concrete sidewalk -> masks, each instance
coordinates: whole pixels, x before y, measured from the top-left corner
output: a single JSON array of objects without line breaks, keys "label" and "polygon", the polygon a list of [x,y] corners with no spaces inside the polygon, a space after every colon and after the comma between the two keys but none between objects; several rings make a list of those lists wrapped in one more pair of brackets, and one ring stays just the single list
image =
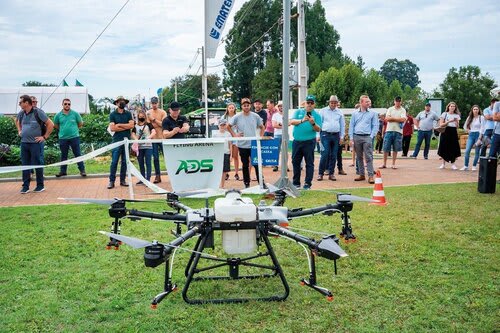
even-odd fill
[{"label": "concrete sidewalk", "polygon": [[[58,199],[62,197],[107,198],[129,198],[129,188],[117,186],[110,191],[106,187],[108,183],[107,174],[100,177],[77,177],[49,178],[45,180],[45,191],[41,193],[20,194],[21,184],[20,180],[0,182],[0,207],[28,205],[61,204],[69,203]],[[451,170],[449,163],[444,171],[438,168],[441,163],[435,151],[430,151],[429,160],[420,159],[400,158],[397,162],[397,169],[381,169],[384,187],[426,184],[474,182],[478,182],[478,171],[467,171]],[[366,187],[370,188],[374,187],[366,182],[355,182],[355,167],[350,167],[351,159],[344,159],[343,163],[347,176],[336,175],[337,181],[324,180],[320,182],[316,181],[319,158],[315,160],[315,174],[313,179],[312,190],[324,189],[345,189]],[[271,167],[267,167],[263,170],[265,182],[274,183],[280,178],[280,172],[273,172]],[[151,191],[144,186],[134,186],[134,193],[136,198],[150,198]],[[239,189],[245,188],[243,182],[234,180],[234,172],[230,172],[230,178],[225,185],[226,189],[234,188]],[[166,190],[171,190],[168,176],[162,176],[162,183],[158,184]],[[375,170],[382,164],[381,155],[375,154],[374,166]],[[463,166],[463,157],[456,162],[458,167]],[[305,174],[303,169],[301,178],[303,183]],[[292,178],[292,171],[289,171],[287,177]],[[31,190],[37,185],[32,181]],[[257,185],[257,182],[252,182],[252,186]],[[288,167],[292,170],[290,161]],[[241,170],[239,174],[242,179]]]}]

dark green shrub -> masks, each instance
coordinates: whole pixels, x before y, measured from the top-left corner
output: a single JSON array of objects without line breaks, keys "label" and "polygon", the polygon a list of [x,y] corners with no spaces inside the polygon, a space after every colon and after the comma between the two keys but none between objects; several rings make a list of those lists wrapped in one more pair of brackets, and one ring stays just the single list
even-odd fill
[{"label": "dark green shrub", "polygon": [[1,143],[0,148],[0,166],[12,166],[21,165],[20,150],[19,146],[13,146],[15,145],[9,146]]},{"label": "dark green shrub", "polygon": [[20,139],[15,123],[15,119],[12,117],[4,116],[0,118],[0,144],[15,145],[19,145]]},{"label": "dark green shrub", "polygon": [[109,115],[99,114],[87,114],[82,116],[84,124],[82,128],[80,128],[80,138],[82,143],[89,144],[94,144],[94,146],[100,146],[104,143],[107,144],[111,143],[112,138],[110,134],[106,131],[109,124]]},{"label": "dark green shrub", "polygon": [[[44,152],[44,161],[46,165],[55,163],[60,162],[61,155],[58,147],[45,147]],[[67,158],[72,158],[72,156],[71,156]]]}]

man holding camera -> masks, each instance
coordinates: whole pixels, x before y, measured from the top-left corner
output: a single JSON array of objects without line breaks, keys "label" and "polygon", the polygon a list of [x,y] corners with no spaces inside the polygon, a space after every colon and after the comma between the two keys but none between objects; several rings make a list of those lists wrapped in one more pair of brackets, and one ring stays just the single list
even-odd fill
[{"label": "man holding camera", "polygon": [[163,135],[163,139],[180,139],[185,138],[185,133],[188,133],[190,128],[189,123],[186,117],[180,114],[180,104],[174,101],[170,105],[170,114],[162,121]]},{"label": "man holding camera", "polygon": [[312,95],[308,95],[306,98],[306,106],[295,111],[294,115],[290,121],[290,125],[294,126],[293,132],[294,140],[292,146],[293,183],[294,187],[300,188],[301,170],[301,164],[303,158],[306,166],[306,174],[303,189],[306,190],[311,189],[314,172],[314,151],[316,144],[316,132],[320,132],[322,123],[320,114],[314,110],[316,98]]}]

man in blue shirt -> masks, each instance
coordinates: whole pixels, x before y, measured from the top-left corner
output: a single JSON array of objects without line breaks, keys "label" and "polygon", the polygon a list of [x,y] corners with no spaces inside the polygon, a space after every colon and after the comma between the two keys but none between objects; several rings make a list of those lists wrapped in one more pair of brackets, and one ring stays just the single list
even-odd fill
[{"label": "man in blue shirt", "polygon": [[305,160],[306,168],[306,173],[303,190],[307,190],[310,189],[312,185],[312,180],[314,173],[314,150],[316,143],[316,132],[320,132],[322,123],[320,114],[314,110],[316,98],[312,95],[306,96],[306,107],[296,110],[289,124],[294,126],[293,132],[294,140],[292,146],[293,183],[298,189],[300,187],[301,169],[301,163],[303,158]]},{"label": "man in blue shirt", "polygon": [[[496,97],[490,100],[490,106],[483,110],[483,115],[486,121],[484,127],[484,132],[480,138],[483,143],[482,148],[480,154],[482,156],[486,155],[486,151],[488,144],[492,142],[493,133],[495,126],[495,122],[493,118],[494,105],[497,101]],[[491,152],[491,147],[490,150]]]},{"label": "man in blue shirt", "polygon": [[[356,152],[356,158],[359,170],[358,177],[355,178],[355,181],[362,181],[366,179],[364,167],[366,163],[368,174],[368,182],[374,185],[373,150],[372,142],[378,131],[378,113],[368,110],[371,102],[367,95],[362,95],[360,98],[360,108],[353,113],[351,117],[349,129],[349,135],[351,143],[354,147]],[[364,156],[365,161],[362,160]]]},{"label": "man in blue shirt", "polygon": [[[110,122],[110,130],[114,132],[112,141],[113,143],[124,140],[126,138],[130,139],[131,135],[131,130],[134,126],[134,121],[130,112],[124,109],[129,102],[130,101],[120,96],[113,103],[119,107],[110,114],[109,120]],[[118,162],[121,157],[120,178],[120,186],[129,186],[126,181],[127,164],[124,145],[112,149],[112,160],[110,168],[109,183],[107,187],[109,189],[114,188],[118,163]]]},{"label": "man in blue shirt", "polygon": [[495,120],[495,125],[492,140],[491,146],[489,154],[489,157],[493,157],[497,159],[500,148],[500,103],[498,100],[494,105],[492,115],[494,122]]},{"label": "man in blue shirt", "polygon": [[337,159],[338,151],[341,139],[343,139],[345,134],[345,120],[344,116],[338,107],[337,108],[339,101],[337,95],[332,95],[329,100],[329,106],[321,109],[320,114],[322,123],[320,135],[320,138],[323,149],[321,152],[321,156],[319,168],[319,174],[317,180],[322,181],[324,177],[324,173],[327,167],[328,169],[328,179],[335,182],[334,170]]}]

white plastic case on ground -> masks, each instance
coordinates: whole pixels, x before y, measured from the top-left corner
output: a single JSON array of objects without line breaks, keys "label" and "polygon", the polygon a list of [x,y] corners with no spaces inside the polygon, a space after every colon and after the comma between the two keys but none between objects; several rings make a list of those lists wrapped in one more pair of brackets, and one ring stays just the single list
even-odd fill
[{"label": "white plastic case on ground", "polygon": [[[257,209],[250,198],[241,198],[240,193],[233,192],[235,193],[228,193],[225,198],[219,198],[215,200],[214,207],[215,217],[218,223],[223,223],[246,222],[251,222],[257,220]],[[250,230],[222,230],[222,243],[224,251],[229,254],[253,253],[257,248],[256,235],[256,229]]]}]

